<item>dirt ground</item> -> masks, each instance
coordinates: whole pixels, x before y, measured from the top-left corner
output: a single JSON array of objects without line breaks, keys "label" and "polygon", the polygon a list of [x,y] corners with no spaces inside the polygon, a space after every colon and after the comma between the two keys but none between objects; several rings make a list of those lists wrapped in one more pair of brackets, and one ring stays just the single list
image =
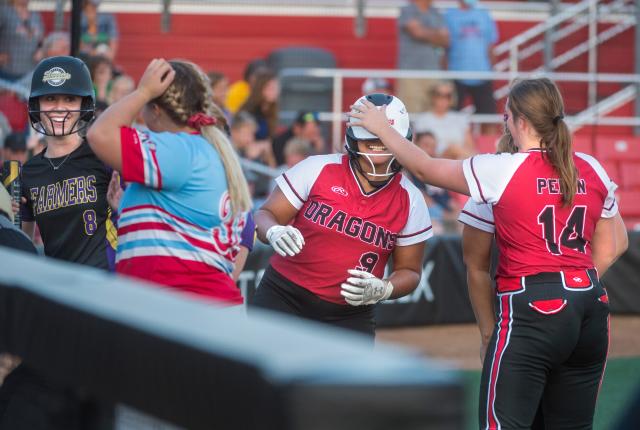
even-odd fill
[{"label": "dirt ground", "polygon": [[[426,326],[422,327],[378,330],[376,339],[408,346],[419,351],[428,357],[445,361],[449,364],[464,369],[481,369],[479,355],[480,339],[478,330],[475,324],[459,324],[452,325]],[[616,315],[611,318],[610,330],[611,338],[609,350],[609,358],[635,356],[640,356],[640,316],[630,316]]]}]

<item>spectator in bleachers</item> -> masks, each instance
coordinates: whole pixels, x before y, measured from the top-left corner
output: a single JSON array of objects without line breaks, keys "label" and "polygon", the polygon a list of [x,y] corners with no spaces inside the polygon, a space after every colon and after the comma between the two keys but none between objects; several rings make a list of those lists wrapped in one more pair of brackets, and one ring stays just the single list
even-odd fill
[{"label": "spectator in bleachers", "polygon": [[111,88],[113,76],[113,66],[108,57],[100,55],[101,56],[94,56],[89,58],[87,62],[92,79],[96,96],[96,100],[107,102]]},{"label": "spectator in bleachers", "polygon": [[[265,141],[257,142],[255,138],[255,134],[257,129],[257,124],[252,115],[245,111],[241,111],[236,114],[231,124],[230,129],[231,140],[237,153],[243,158],[260,164],[265,166],[272,167],[275,163],[270,146]],[[266,197],[270,189],[270,182],[271,178],[246,168],[243,169],[254,202],[260,202]]]},{"label": "spectator in bleachers", "polygon": [[0,110],[7,121],[10,130],[17,131],[22,131],[26,129],[28,124],[28,115],[26,106],[23,100],[13,92],[0,88]]},{"label": "spectator in bleachers", "polygon": [[29,10],[29,0],[10,0],[8,4],[0,6],[0,79],[15,81],[29,73],[34,68],[36,61],[36,53],[44,35],[44,27],[40,14]]},{"label": "spectator in bleachers", "polygon": [[255,137],[258,125],[253,116],[245,111],[240,111],[233,119],[231,127],[231,139],[239,155],[249,160],[257,162],[270,167],[275,167],[275,164],[272,151],[266,141],[257,141]]},{"label": "spectator in bleachers", "polygon": [[4,140],[12,131],[12,129],[7,118],[4,114],[4,113],[0,111],[0,142],[4,142]]},{"label": "spectator in bleachers", "polygon": [[38,60],[55,56],[65,56],[70,55],[70,50],[71,50],[69,34],[65,32],[58,32],[60,31],[50,33],[46,36],[37,54]]},{"label": "spectator in bleachers", "polygon": [[[411,0],[411,3],[401,8],[400,15],[397,22],[398,44],[398,54],[397,67],[401,70],[441,70],[444,50],[449,44],[449,35],[444,18],[439,11],[432,6],[433,0]],[[409,113],[425,112],[430,106],[430,90],[433,84],[433,79],[397,79],[397,96],[404,101]]]},{"label": "spectator in bleachers", "polygon": [[387,94],[392,94],[392,88],[390,83],[387,79],[383,78],[367,78],[363,83],[361,87],[361,91],[363,95],[378,93]]},{"label": "spectator in bleachers", "polygon": [[[407,172],[415,186],[422,192],[428,207],[432,222],[435,234],[460,232],[460,228],[456,220],[460,211],[459,206],[448,190],[430,185],[421,181],[412,174]],[[429,131],[423,131],[415,134],[413,141],[415,145],[431,156],[435,156],[437,142],[434,134]]]},{"label": "spectator in bleachers", "polygon": [[248,98],[257,75],[266,71],[270,70],[267,63],[264,59],[259,58],[253,60],[247,64],[243,75],[243,79],[233,82],[228,89],[224,104],[227,110],[232,114],[237,113]]},{"label": "spectator in bleachers", "polygon": [[473,139],[471,133],[469,120],[465,114],[450,110],[455,104],[455,92],[453,83],[442,81],[435,84],[431,90],[432,107],[430,111],[416,116],[415,125],[416,132],[430,131],[435,135],[437,142],[435,154],[439,157],[455,159],[462,159],[474,154]]},{"label": "spectator in bleachers", "polygon": [[[277,129],[279,110],[278,101],[280,92],[280,88],[278,80],[275,74],[271,70],[257,75],[254,85],[252,86],[250,95],[240,110],[245,111],[253,116],[257,124],[257,129],[255,135],[256,141],[269,146],[269,152],[271,152],[272,139],[275,137]],[[270,167],[276,167],[275,162],[272,158],[265,160]]]},{"label": "spectator in bleachers", "polygon": [[207,73],[207,75],[210,81],[213,99],[217,106],[223,111],[228,123],[230,123],[232,118],[230,111],[226,108],[225,103],[229,88],[229,79],[224,73],[216,71],[211,71]]},{"label": "spectator in bleachers", "polygon": [[3,186],[0,186],[0,246],[6,247],[27,252],[37,255],[37,251],[30,239],[17,227],[13,223],[15,214],[13,210],[11,197],[7,191]]},{"label": "spectator in bleachers", "polygon": [[[45,58],[60,56],[66,56],[70,55],[70,39],[68,33],[62,32],[54,32],[47,35],[44,39],[40,48],[36,52],[34,56],[35,61],[38,62]],[[18,84],[29,89],[32,77],[32,70],[31,70],[18,81]]]},{"label": "spectator in bleachers", "polygon": [[98,12],[98,8],[102,0],[84,0],[81,18],[81,40],[80,51],[90,56],[102,55],[113,61],[116,56],[118,48],[119,33],[116,19],[114,14]]},{"label": "spectator in bleachers", "polygon": [[298,113],[292,125],[285,131],[274,138],[272,147],[276,163],[279,167],[285,163],[284,149],[287,142],[294,137],[302,138],[309,141],[315,153],[322,154],[327,152],[326,143],[321,130],[317,113],[309,111],[303,111]]},{"label": "spectator in bleachers", "polygon": [[122,74],[115,77],[112,81],[110,90],[107,99],[108,104],[110,105],[118,101],[135,90],[135,83],[134,79],[130,75]]},{"label": "spectator in bleachers", "polygon": [[47,145],[46,141],[46,137],[32,130],[27,139],[27,148],[30,153],[29,158],[33,157],[41,152],[46,149]]},{"label": "spectator in bleachers", "polygon": [[286,168],[290,168],[302,161],[310,156],[315,155],[315,152],[309,140],[301,137],[293,137],[285,144],[284,153],[285,164]]},{"label": "spectator in bleachers", "polygon": [[3,148],[2,147],[3,154],[2,161],[14,160],[19,161],[22,165],[26,162],[28,158],[26,137],[26,133],[22,132],[15,132],[10,134],[5,138]]},{"label": "spectator in bleachers", "polygon": [[[447,52],[448,68],[453,71],[473,71],[486,72],[491,71],[494,58],[491,47],[498,41],[498,33],[496,25],[488,11],[483,8],[477,7],[478,0],[458,0],[459,7],[447,9],[445,17],[450,36],[450,44]],[[466,96],[471,95],[476,114],[496,114],[496,102],[493,96],[493,88],[492,81],[472,79],[467,80],[456,80],[455,85],[458,99],[457,110],[461,110],[464,106]],[[497,132],[496,126],[492,124],[483,124],[482,130],[483,134],[493,134]]]},{"label": "spectator in bleachers", "polygon": [[232,273],[232,279],[237,283],[239,277],[245,265],[249,254],[252,250],[254,246],[256,233],[255,232],[256,228],[252,213],[250,210],[247,214],[247,220],[241,235],[240,249],[236,257],[236,260],[234,264],[234,269]]}]

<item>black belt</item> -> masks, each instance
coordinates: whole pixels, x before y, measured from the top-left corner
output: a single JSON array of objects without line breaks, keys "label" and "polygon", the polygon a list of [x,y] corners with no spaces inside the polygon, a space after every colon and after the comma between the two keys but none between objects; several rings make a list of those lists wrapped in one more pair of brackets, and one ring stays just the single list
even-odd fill
[{"label": "black belt", "polygon": [[563,276],[566,276],[567,272],[571,273],[580,272],[585,273],[589,277],[592,282],[598,279],[598,274],[596,269],[593,268],[589,269],[573,269],[562,272],[543,272],[533,275],[525,276],[525,283],[563,283]]}]

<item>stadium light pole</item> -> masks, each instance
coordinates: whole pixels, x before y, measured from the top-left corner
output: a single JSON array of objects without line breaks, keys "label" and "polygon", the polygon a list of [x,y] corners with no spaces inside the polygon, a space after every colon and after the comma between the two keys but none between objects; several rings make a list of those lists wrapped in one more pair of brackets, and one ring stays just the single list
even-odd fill
[{"label": "stadium light pole", "polygon": [[356,15],[354,19],[354,33],[357,38],[362,38],[366,36],[367,29],[366,16],[365,17],[366,0],[357,0],[356,5]]},{"label": "stadium light pole", "polygon": [[55,31],[60,31],[63,29],[64,25],[64,8],[65,0],[56,0],[56,6],[54,16],[54,27]]},{"label": "stadium light pole", "polygon": [[77,57],[79,53],[79,49],[81,32],[81,20],[82,4],[82,0],[72,0],[71,19],[71,55]]},{"label": "stadium light pole", "polygon": [[[635,44],[634,42],[635,50],[635,73],[638,74],[640,73],[640,0],[635,0],[635,18],[636,22],[635,27]],[[635,108],[635,117],[640,116],[640,83],[636,83]],[[635,135],[640,135],[640,127],[635,127],[634,132]]]},{"label": "stadium light pole", "polygon": [[171,0],[163,0],[162,5],[161,31],[164,33],[170,32],[171,28]]},{"label": "stadium light pole", "polygon": [[[544,64],[545,70],[550,71],[554,53],[554,44],[552,39],[552,35],[555,30],[555,26],[547,29],[544,34]],[[558,13],[559,9],[559,0],[550,0],[550,18],[554,17]]]}]

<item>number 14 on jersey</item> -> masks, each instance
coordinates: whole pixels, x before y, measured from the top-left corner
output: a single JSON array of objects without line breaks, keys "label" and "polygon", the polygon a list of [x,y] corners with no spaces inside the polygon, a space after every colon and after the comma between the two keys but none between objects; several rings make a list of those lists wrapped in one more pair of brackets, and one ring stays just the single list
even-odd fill
[{"label": "number 14 on jersey", "polygon": [[556,236],[555,209],[555,205],[547,205],[538,215],[538,223],[542,229],[542,235],[546,242],[547,248],[549,252],[555,255],[562,255],[562,247],[575,250],[582,253],[586,253],[586,240],[583,238],[586,212],[586,206],[574,206],[559,236]]}]

